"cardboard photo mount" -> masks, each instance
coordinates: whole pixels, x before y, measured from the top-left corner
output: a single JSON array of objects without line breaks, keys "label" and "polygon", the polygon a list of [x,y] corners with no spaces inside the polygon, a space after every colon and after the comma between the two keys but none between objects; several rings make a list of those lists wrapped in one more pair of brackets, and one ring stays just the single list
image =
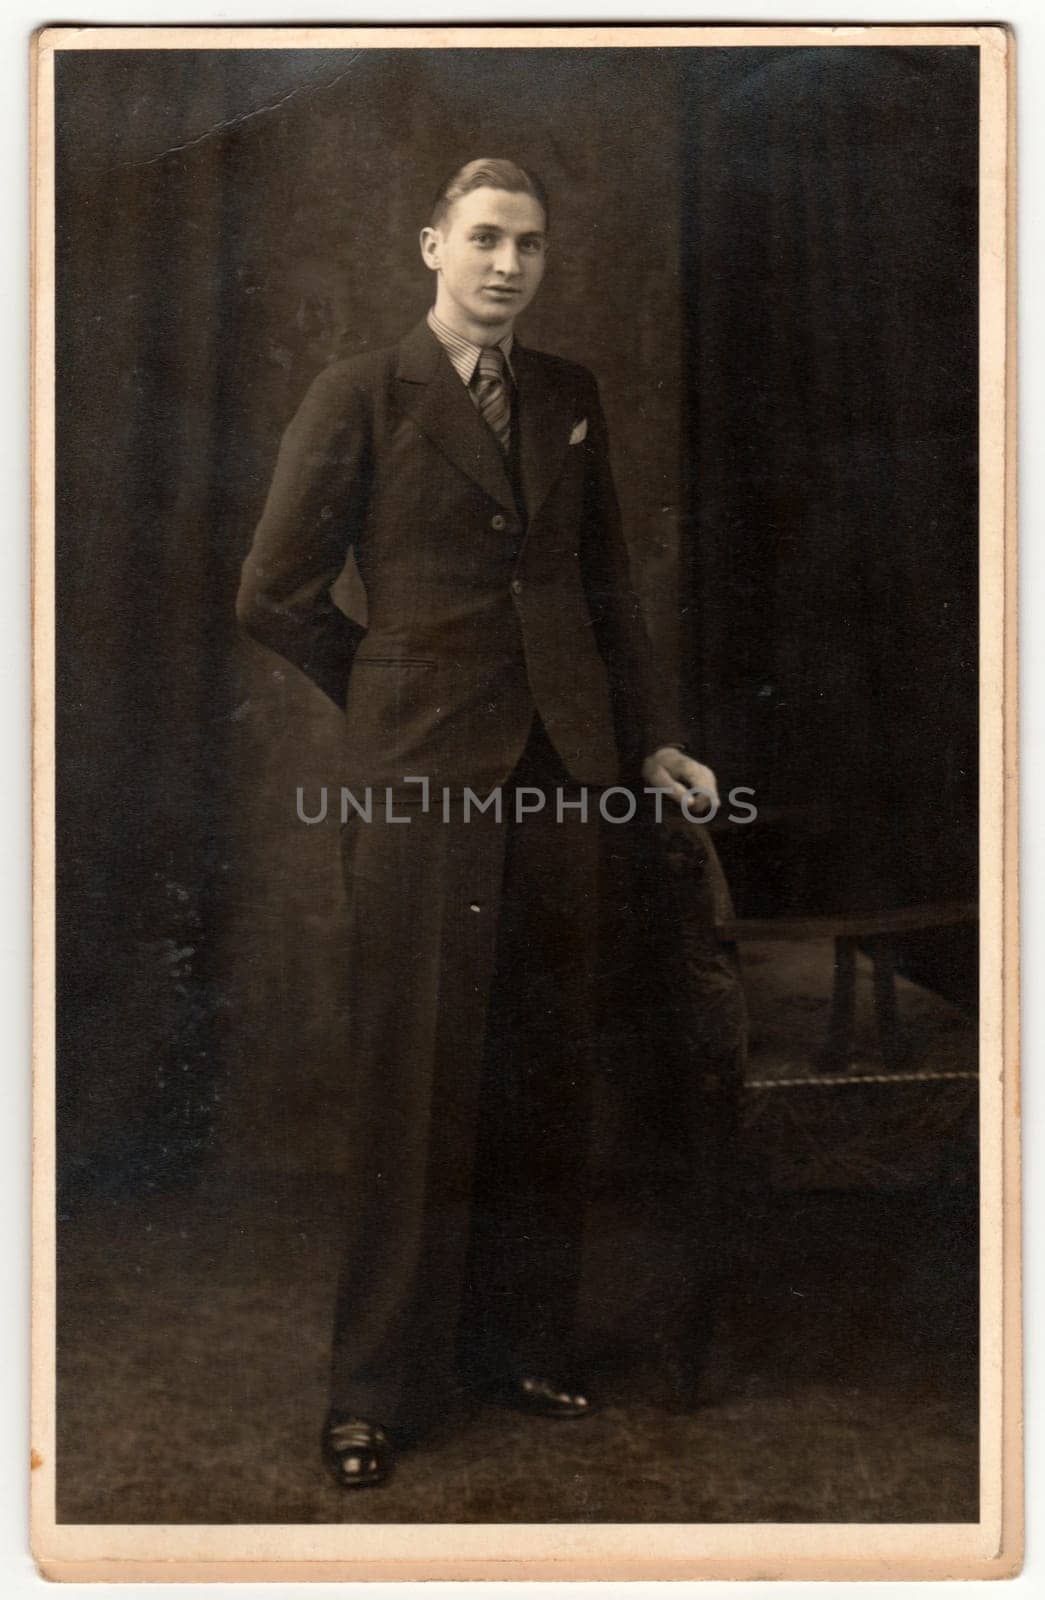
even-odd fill
[{"label": "cardboard photo mount", "polygon": [[[1020,1570],[1023,1534],[1018,1117],[1017,578],[1015,461],[1014,36],[1002,26],[192,27],[45,28],[33,40],[34,1177],[31,1547],[40,1570],[48,1579],[86,1581],[336,1581],[361,1579],[924,1579],[1003,1577]],[[55,56],[64,51],[974,46],[980,53],[979,333],[980,333],[981,1308],[980,1518],[975,1524],[75,1525],[55,1521]]]}]

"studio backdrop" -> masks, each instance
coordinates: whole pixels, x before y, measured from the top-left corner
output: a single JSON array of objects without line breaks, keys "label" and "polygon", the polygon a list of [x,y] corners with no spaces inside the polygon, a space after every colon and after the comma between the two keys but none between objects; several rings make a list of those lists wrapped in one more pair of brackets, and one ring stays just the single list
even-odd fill
[{"label": "studio backdrop", "polygon": [[[280,435],[312,378],[331,357],[392,343],[426,311],[432,289],[415,241],[439,182],[466,158],[502,154],[542,174],[551,195],[551,249],[545,286],[519,336],[593,368],[603,393],[637,587],[694,748],[728,788],[754,789],[759,821],[716,833],[741,915],[882,910],[976,895],[977,538],[977,51],[960,48],[644,50],[88,51],[57,56],[59,1174],[63,1200],[188,1177],[202,1165],[336,1167],[348,1063],[338,1025],[339,929],[337,827],[301,823],[294,790],[337,784],[338,712],[305,681],[237,634],[233,608],[240,567],[264,500]],[[967,1005],[975,1002],[975,941],[969,929],[910,943],[911,969]],[[337,596],[356,615],[365,601],[350,571]]]}]

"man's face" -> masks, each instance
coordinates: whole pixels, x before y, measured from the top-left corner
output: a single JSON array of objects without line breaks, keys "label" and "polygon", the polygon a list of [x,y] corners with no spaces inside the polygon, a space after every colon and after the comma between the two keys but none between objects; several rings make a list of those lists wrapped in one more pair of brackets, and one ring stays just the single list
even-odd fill
[{"label": "man's face", "polygon": [[451,326],[477,343],[490,342],[523,311],[533,298],[544,274],[546,244],[544,211],[539,202],[529,194],[484,187],[471,191],[455,202],[439,228],[424,228],[421,235],[422,254],[428,266],[440,274],[435,311]]}]

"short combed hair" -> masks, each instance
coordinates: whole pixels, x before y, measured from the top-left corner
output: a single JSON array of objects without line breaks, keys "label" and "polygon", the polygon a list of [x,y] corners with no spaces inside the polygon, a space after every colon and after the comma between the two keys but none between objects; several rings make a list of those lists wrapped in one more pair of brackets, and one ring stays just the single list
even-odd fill
[{"label": "short combed hair", "polygon": [[440,228],[454,203],[465,195],[479,188],[486,187],[531,195],[542,207],[547,228],[549,221],[549,204],[546,190],[539,177],[506,159],[478,158],[467,163],[451,174],[441,186],[436,196],[431,213],[431,226]]}]

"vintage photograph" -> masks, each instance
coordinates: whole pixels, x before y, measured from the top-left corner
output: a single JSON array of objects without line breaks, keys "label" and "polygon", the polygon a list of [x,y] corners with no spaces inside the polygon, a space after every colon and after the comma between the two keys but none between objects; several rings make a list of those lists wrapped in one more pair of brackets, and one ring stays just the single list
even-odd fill
[{"label": "vintage photograph", "polygon": [[468,1559],[551,1560],[568,1528],[592,1560],[662,1553],[773,1551],[907,1558],[986,1570],[1018,1559],[1018,1464],[1012,1465],[1012,1085],[1001,974],[1005,900],[1006,289],[1009,39],[1003,29],[535,29],[93,29],[45,31],[35,42],[36,1052],[34,1483],[37,1558],[58,1577],[108,1562],[329,1561],[431,1559],[424,1576],[466,1573]]}]

